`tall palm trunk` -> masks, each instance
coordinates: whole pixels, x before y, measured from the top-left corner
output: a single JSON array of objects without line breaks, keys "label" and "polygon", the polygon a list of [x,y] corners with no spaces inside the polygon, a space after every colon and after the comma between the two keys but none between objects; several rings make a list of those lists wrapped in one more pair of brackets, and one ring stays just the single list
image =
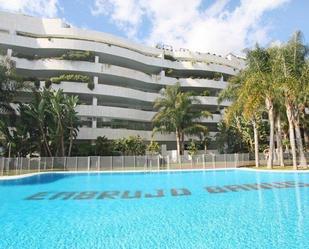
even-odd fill
[{"label": "tall palm trunk", "polygon": [[281,119],[280,112],[277,116],[276,120],[277,126],[276,138],[277,142],[277,146],[278,156],[279,164],[280,166],[284,166],[283,148],[282,141],[282,132],[281,123]]},{"label": "tall palm trunk", "polygon": [[272,99],[268,98],[266,98],[266,107],[268,111],[268,116],[270,125],[269,150],[269,154],[267,164],[267,168],[271,168],[270,169],[273,167],[273,163],[274,145],[274,115],[273,104]]},{"label": "tall palm trunk", "polygon": [[292,158],[293,163],[293,167],[296,171],[297,167],[296,151],[295,136],[294,131],[293,114],[293,110],[291,105],[287,103],[286,104],[286,110],[289,126],[289,136],[291,148]]},{"label": "tall palm trunk", "polygon": [[73,142],[73,128],[71,125],[69,136],[69,144],[68,153],[68,157],[72,156],[71,155],[71,153]]},{"label": "tall palm trunk", "polygon": [[299,116],[297,113],[297,115],[294,119],[295,132],[297,145],[298,147],[300,160],[299,165],[303,167],[307,167],[307,163],[306,158],[304,153],[304,149],[302,139],[300,128]]},{"label": "tall palm trunk", "polygon": [[176,130],[176,138],[177,150],[177,154],[178,160],[180,163],[181,148],[181,135],[179,130],[177,128]]},{"label": "tall palm trunk", "polygon": [[254,143],[255,159],[255,166],[258,167],[260,166],[259,159],[259,146],[258,131],[256,121],[255,119],[252,120],[254,135]]},{"label": "tall palm trunk", "polygon": [[181,152],[180,150],[181,155],[184,155],[184,133],[182,130],[181,135]]},{"label": "tall palm trunk", "polygon": [[46,135],[42,126],[43,125],[38,125],[40,126],[40,130],[42,134],[42,136],[44,143],[45,147],[49,157],[52,157],[52,155],[47,139]]},{"label": "tall palm trunk", "polygon": [[308,133],[306,129],[306,127],[304,127],[304,136],[305,150],[306,151],[308,152],[309,150],[309,137]]}]

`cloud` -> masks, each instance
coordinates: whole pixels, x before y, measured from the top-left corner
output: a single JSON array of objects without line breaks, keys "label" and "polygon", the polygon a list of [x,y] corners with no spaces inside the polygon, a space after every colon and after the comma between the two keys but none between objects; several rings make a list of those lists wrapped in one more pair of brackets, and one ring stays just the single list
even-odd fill
[{"label": "cloud", "polygon": [[110,16],[112,21],[116,23],[120,28],[126,32],[128,36],[133,37],[136,33],[139,25],[140,25],[143,14],[144,16],[144,11],[140,5],[136,4],[136,0],[96,0],[94,6],[91,10],[91,13],[96,16],[102,14],[108,16]]},{"label": "cloud", "polygon": [[260,0],[256,1],[248,0],[240,0],[237,5],[229,6],[232,2],[231,0],[218,0],[209,6],[205,7],[203,5],[202,0],[151,0],[96,0],[92,12],[95,15],[104,15],[110,17],[112,22],[125,32],[129,38],[135,38],[145,19],[150,25],[150,32],[141,40],[150,46],[160,42],[171,45],[176,48],[188,48],[195,51],[210,52],[225,54],[232,52],[238,53],[244,48],[252,45],[257,42],[264,44],[270,40],[271,23],[263,23],[262,18],[264,14],[280,7],[291,0]]},{"label": "cloud", "polygon": [[47,17],[56,17],[59,9],[59,5],[58,0],[0,0],[0,9],[6,10],[9,11],[19,12],[32,15],[37,15]]}]

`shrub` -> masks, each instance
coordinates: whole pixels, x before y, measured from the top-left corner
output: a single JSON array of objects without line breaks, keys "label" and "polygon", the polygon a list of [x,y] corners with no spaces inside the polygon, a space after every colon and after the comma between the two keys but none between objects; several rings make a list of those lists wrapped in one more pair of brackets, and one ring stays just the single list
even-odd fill
[{"label": "shrub", "polygon": [[88,84],[87,85],[90,90],[93,90],[95,86],[93,82],[88,82]]},{"label": "shrub", "polygon": [[47,79],[45,82],[45,87],[48,88],[50,87],[52,83],[50,79]]},{"label": "shrub", "polygon": [[164,59],[172,61],[177,61],[177,60],[174,56],[167,54],[165,54],[164,57]]},{"label": "shrub", "polygon": [[65,81],[73,82],[77,82],[90,83],[91,81],[90,77],[88,76],[77,74],[64,74],[57,77],[54,77],[50,78],[50,81],[55,84],[60,84],[60,82]]},{"label": "shrub", "polygon": [[90,51],[77,51],[71,50],[66,52],[61,56],[57,59],[66,60],[84,61],[89,61],[93,62],[94,60],[95,55],[94,52]]},{"label": "shrub", "polygon": [[35,54],[25,54],[17,52],[13,52],[13,56],[18,58],[22,58],[30,60],[41,59],[54,59],[65,60],[84,61],[88,61],[93,62],[95,57],[95,56],[94,52],[90,51],[70,50],[66,52],[59,56],[39,56]]},{"label": "shrub", "polygon": [[201,94],[201,96],[210,96],[210,91],[208,90],[204,90]]}]

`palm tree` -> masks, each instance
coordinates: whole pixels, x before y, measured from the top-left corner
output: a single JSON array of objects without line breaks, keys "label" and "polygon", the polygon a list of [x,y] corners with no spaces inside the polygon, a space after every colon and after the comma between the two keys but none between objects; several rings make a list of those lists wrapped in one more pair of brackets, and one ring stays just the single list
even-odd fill
[{"label": "palm tree", "polygon": [[300,118],[305,109],[309,96],[308,92],[309,88],[309,68],[307,59],[308,53],[308,49],[306,45],[304,45],[301,32],[296,32],[288,42],[286,45],[276,49],[274,64],[276,64],[277,76],[278,74],[277,80],[280,84],[280,88],[284,96],[286,112],[289,125],[289,132],[293,161],[293,168],[297,170],[296,149],[295,139],[297,144],[298,150],[300,157],[300,165],[305,167],[307,166],[302,139],[300,127]]},{"label": "palm tree", "polygon": [[[232,124],[234,120],[238,120],[242,117],[246,123],[247,120],[252,126],[253,130],[253,134],[255,159],[255,163],[256,167],[259,167],[259,124],[261,120],[261,116],[263,109],[263,99],[261,94],[256,92],[260,90],[252,85],[257,81],[256,74],[251,71],[252,69],[248,67],[248,68],[242,71],[237,75],[232,78],[227,88],[221,91],[219,95],[218,102],[220,103],[224,100],[228,100],[233,101],[232,105],[228,107],[225,113],[225,121],[228,126]],[[242,127],[237,127],[241,134]],[[249,138],[250,142],[249,146],[252,148],[251,140]]]},{"label": "palm tree", "polygon": [[[38,144],[40,144],[40,141],[43,141],[43,145],[46,152],[49,157],[53,156],[50,140],[50,136],[49,127],[51,126],[53,119],[50,112],[50,104],[48,100],[49,100],[50,96],[49,92],[45,91],[42,92],[33,92],[34,96],[34,98],[32,102],[28,104],[23,104],[22,106],[24,110],[24,114],[23,116],[26,120],[28,115],[29,119],[31,119],[35,121],[37,125],[39,130],[37,139],[39,140]],[[25,125],[27,125],[26,122]]]},{"label": "palm tree", "polygon": [[162,92],[161,97],[157,98],[155,102],[154,107],[158,111],[153,119],[153,123],[154,127],[153,132],[171,133],[174,132],[176,136],[177,150],[178,155],[182,155],[184,150],[184,135],[195,135],[202,131],[207,131],[207,127],[203,125],[198,123],[203,117],[208,117],[212,115],[207,111],[200,111],[193,107],[193,105],[201,104],[200,103],[199,99],[189,92],[182,92],[179,83],[174,84],[176,85],[169,86]]},{"label": "palm tree", "polygon": [[78,96],[68,96],[66,99],[65,103],[66,111],[65,119],[67,124],[66,125],[67,129],[69,130],[68,134],[69,138],[69,146],[67,155],[70,156],[71,156],[72,147],[73,145],[73,141],[77,136],[79,130],[78,128],[79,122],[77,117],[77,113],[75,110],[77,106],[78,102]]},{"label": "palm tree", "polygon": [[15,63],[7,57],[4,57],[0,59],[0,114],[7,114],[14,115],[16,111],[12,108],[11,103],[12,103],[17,92],[23,89],[26,90],[31,88],[31,85],[26,82],[20,77],[17,76],[15,72]]}]

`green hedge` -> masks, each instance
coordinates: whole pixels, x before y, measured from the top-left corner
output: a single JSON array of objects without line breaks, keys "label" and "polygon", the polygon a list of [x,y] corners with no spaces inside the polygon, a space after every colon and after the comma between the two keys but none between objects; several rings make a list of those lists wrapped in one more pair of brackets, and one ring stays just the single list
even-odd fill
[{"label": "green hedge", "polygon": [[60,82],[65,81],[73,82],[77,82],[90,83],[91,81],[90,77],[88,76],[77,74],[64,74],[57,77],[54,77],[50,78],[50,81],[55,84],[60,84]]},{"label": "green hedge", "polygon": [[77,82],[87,83],[88,88],[91,90],[93,90],[95,86],[94,83],[89,76],[82,75],[78,74],[64,74],[57,77],[53,77],[47,80],[46,81],[45,86],[48,87],[53,83],[54,84],[60,84],[62,81]]},{"label": "green hedge", "polygon": [[54,56],[39,56],[35,54],[26,54],[15,52],[13,52],[13,56],[15,57],[22,58],[30,60],[43,59],[51,59],[66,60],[81,61],[85,61],[94,62],[95,54],[94,52],[90,51],[71,50],[63,53],[62,55],[53,57]]},{"label": "green hedge", "polygon": [[93,62],[95,57],[95,56],[94,52],[90,51],[68,51],[61,56],[55,59],[68,60],[84,61],[88,61]]}]

